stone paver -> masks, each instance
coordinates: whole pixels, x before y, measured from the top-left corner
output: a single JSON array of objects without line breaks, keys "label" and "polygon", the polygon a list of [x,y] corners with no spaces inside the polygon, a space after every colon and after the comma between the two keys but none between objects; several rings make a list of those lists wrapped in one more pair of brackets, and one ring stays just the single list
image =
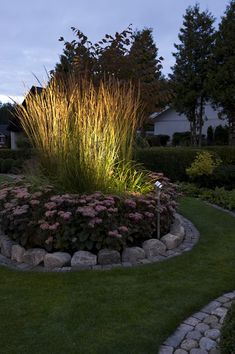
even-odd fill
[{"label": "stone paver", "polygon": [[220,336],[220,330],[226,314],[233,301],[235,300],[235,291],[226,294],[211,302],[199,311],[188,318],[181,324],[171,336],[167,338],[163,344],[164,351],[159,350],[158,354],[172,353],[173,354],[220,354],[219,344]]}]

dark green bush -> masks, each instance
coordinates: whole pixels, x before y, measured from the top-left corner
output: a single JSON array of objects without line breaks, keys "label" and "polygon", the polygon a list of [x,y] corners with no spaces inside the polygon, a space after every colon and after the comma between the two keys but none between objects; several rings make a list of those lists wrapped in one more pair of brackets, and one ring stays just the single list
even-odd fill
[{"label": "dark green bush", "polygon": [[201,187],[214,189],[216,187],[224,187],[228,190],[230,190],[235,189],[235,165],[221,165],[217,167],[216,167],[212,174],[208,176],[201,176],[193,181]]},{"label": "dark green bush", "polygon": [[[144,165],[146,168],[155,172],[161,172],[169,178],[174,181],[186,181],[190,180],[185,171],[189,167],[190,167],[198,152],[202,150],[189,147],[154,147],[156,148],[143,149],[145,150],[138,149],[136,152],[136,160]],[[212,152],[220,157],[223,165],[235,165],[235,147],[227,146],[219,146],[217,147],[208,147],[201,149]],[[226,170],[230,176],[232,173],[232,167],[222,167],[220,168]],[[221,171],[218,171],[218,175],[222,173]],[[228,177],[229,181],[232,177]],[[223,181],[225,179],[223,175]]]},{"label": "dark green bush", "polygon": [[189,167],[191,163],[195,158],[198,151],[201,151],[197,149],[183,148],[166,148],[162,147],[158,148],[149,148],[151,149],[138,150],[136,153],[136,158],[138,162],[142,163],[148,169],[155,172],[161,172],[169,178],[174,181],[185,181],[190,180],[186,174],[185,169]]},{"label": "dark green bush", "polygon": [[17,160],[10,158],[4,159],[0,158],[0,173],[15,173],[20,172],[18,171],[22,168],[23,160],[21,159],[17,159]]},{"label": "dark green bush", "polygon": [[28,159],[32,156],[33,152],[31,149],[23,149],[15,150],[7,149],[4,149],[0,150],[0,159],[16,159],[14,160],[20,159],[24,160]]},{"label": "dark green bush", "polygon": [[152,136],[148,136],[147,138],[148,144],[149,142],[150,147],[161,146],[166,146],[170,139],[170,136],[168,135],[154,135]]},{"label": "dark green bush", "polygon": [[220,346],[221,354],[234,354],[235,352],[235,303],[233,303],[226,316],[221,332],[221,337]]},{"label": "dark green bush", "polygon": [[229,141],[229,130],[227,126],[224,126],[220,125],[216,127],[214,133],[214,143],[217,145],[227,145]]},{"label": "dark green bush", "polygon": [[214,139],[214,131],[212,126],[209,126],[207,130],[207,144],[209,145],[213,145]]},{"label": "dark green bush", "polygon": [[208,146],[204,148],[203,149],[213,152],[219,156],[222,161],[223,165],[235,165],[235,146]]},{"label": "dark green bush", "polygon": [[182,146],[186,146],[190,145],[191,137],[191,133],[188,131],[184,132],[176,132],[173,134],[172,143],[174,146],[178,146],[178,145]]}]

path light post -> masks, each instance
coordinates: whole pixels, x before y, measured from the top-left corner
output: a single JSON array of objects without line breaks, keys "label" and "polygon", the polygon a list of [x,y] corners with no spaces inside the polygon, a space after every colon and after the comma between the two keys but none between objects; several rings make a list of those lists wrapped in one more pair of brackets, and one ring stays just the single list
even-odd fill
[{"label": "path light post", "polygon": [[155,185],[157,196],[157,209],[158,207],[157,214],[157,238],[160,239],[160,193],[163,186],[158,180],[156,183],[155,181]]}]

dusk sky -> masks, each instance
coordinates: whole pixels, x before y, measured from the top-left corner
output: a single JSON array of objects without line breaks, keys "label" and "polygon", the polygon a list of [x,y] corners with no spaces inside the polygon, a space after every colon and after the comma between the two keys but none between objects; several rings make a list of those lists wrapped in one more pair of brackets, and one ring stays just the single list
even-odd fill
[{"label": "dusk sky", "polygon": [[[103,37],[106,33],[113,34],[117,31],[123,31],[131,22],[134,29],[153,28],[154,39],[159,51],[159,55],[164,56],[163,72],[166,76],[170,71],[170,67],[175,63],[172,54],[174,47],[173,43],[178,42],[177,36],[182,23],[182,17],[188,5],[194,5],[196,1],[186,0],[121,0],[117,1],[109,0],[83,0],[20,0],[1,0],[0,25],[1,52],[0,59],[0,101],[4,102],[9,100],[8,96],[21,99],[27,90],[35,81],[34,74],[42,81],[46,78],[45,69],[49,70],[53,69],[62,52],[63,44],[57,40],[61,36],[69,40],[73,38],[70,27],[74,26],[84,32],[92,42],[97,41]],[[228,1],[224,0],[203,0],[198,1],[202,10],[209,9],[216,18],[218,23],[226,8]]]}]

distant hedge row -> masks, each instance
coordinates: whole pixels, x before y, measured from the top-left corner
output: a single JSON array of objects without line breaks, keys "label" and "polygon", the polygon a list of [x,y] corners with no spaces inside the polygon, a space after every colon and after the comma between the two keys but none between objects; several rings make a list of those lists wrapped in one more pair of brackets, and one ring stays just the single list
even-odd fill
[{"label": "distant hedge row", "polygon": [[13,150],[9,149],[4,149],[0,150],[0,173],[19,173],[25,160],[29,159],[33,154],[32,150],[28,149]]},{"label": "distant hedge row", "polygon": [[5,149],[0,149],[0,159],[13,159],[15,160],[20,159],[25,160],[31,157],[32,155],[32,150],[30,149],[21,149],[17,150]]},{"label": "distant hedge row", "polygon": [[215,153],[221,158],[223,165],[235,165],[235,147],[225,146],[214,146],[212,147],[206,147],[202,149],[198,149],[187,147],[157,147],[145,149],[138,149],[136,152],[136,159],[138,162],[143,164],[145,168],[155,172],[161,172],[168,177],[173,181],[188,181],[188,177],[185,170],[189,167],[195,158],[198,152],[202,150],[207,150]]}]

